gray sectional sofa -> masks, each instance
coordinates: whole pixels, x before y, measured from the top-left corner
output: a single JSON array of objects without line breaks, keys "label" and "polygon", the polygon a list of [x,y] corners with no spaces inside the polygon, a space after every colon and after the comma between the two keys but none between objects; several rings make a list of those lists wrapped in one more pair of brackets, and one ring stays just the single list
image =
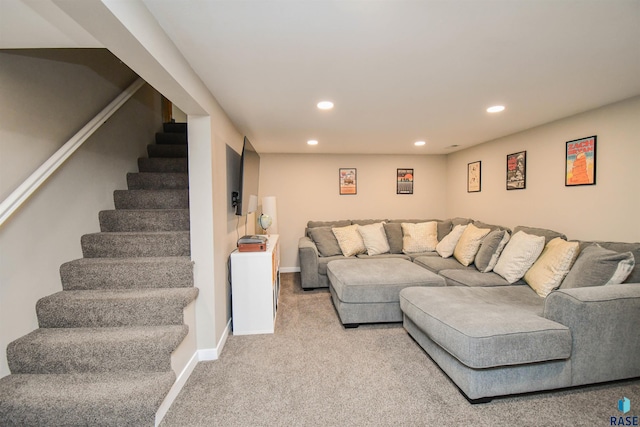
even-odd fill
[{"label": "gray sectional sofa", "polygon": [[[389,246],[389,252],[372,256],[365,253],[345,257],[331,240],[331,228],[373,224],[380,220],[325,222],[309,222],[305,235],[299,242],[302,283],[303,288],[329,287],[338,314],[346,327],[368,322],[402,321],[405,329],[449,377],[472,403],[483,402],[497,396],[561,388],[640,377],[640,334],[637,329],[640,324],[640,243],[602,242],[571,242],[561,233],[539,228],[517,227],[513,230],[463,218],[436,221],[438,242],[453,234],[455,226],[473,224],[473,231],[485,229],[472,263],[460,253],[445,258],[437,251],[403,253],[401,223],[424,223],[430,220],[388,220],[384,227]],[[512,272],[508,260],[518,265],[518,258],[512,258],[516,240],[524,236],[543,248],[541,252],[528,254],[535,261],[522,278]],[[555,263],[550,268],[548,261],[556,244],[573,249],[564,262],[568,270],[560,273]],[[552,288],[539,288],[538,274],[558,281]],[[418,275],[418,284],[407,280],[405,269]],[[413,266],[419,266],[429,273],[423,279]],[[380,262],[375,261],[392,258],[404,261]],[[505,233],[509,236],[497,243]]]}]

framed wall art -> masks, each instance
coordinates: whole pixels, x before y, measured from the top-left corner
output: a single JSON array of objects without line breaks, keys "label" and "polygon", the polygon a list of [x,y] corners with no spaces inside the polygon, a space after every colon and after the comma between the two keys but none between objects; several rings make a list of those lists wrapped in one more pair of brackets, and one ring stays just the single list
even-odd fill
[{"label": "framed wall art", "polygon": [[339,168],[339,195],[357,195],[357,172],[356,168]]},{"label": "framed wall art", "polygon": [[481,192],[481,161],[475,161],[477,162],[468,163],[467,176],[467,192]]},{"label": "framed wall art", "polygon": [[414,174],[414,169],[397,169],[397,194],[413,194]]},{"label": "framed wall art", "polygon": [[596,182],[596,149],[597,135],[566,142],[565,169],[565,186],[594,185]]},{"label": "framed wall art", "polygon": [[507,155],[506,189],[509,190],[526,189],[526,151],[523,151]]}]

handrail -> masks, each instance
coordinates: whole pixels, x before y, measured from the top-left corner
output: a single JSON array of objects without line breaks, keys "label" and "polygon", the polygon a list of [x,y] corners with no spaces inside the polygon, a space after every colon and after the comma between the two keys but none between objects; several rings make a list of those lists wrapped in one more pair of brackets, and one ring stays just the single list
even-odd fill
[{"label": "handrail", "polygon": [[139,78],[126,89],[92,119],[60,148],[36,170],[0,204],[0,227],[39,187],[45,181],[101,126],[129,99],[146,83],[142,78]]}]

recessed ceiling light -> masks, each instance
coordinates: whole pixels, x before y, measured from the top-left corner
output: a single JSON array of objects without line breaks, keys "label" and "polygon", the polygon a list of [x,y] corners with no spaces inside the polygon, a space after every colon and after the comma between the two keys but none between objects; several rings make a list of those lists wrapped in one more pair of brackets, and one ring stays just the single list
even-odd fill
[{"label": "recessed ceiling light", "polygon": [[318,143],[318,141],[316,140],[308,140],[307,143],[309,145],[317,145]]},{"label": "recessed ceiling light", "polygon": [[424,141],[417,141],[413,144],[416,146],[423,146],[427,143]]},{"label": "recessed ceiling light", "polygon": [[494,106],[487,108],[486,112],[493,113],[501,112],[506,109],[505,108],[505,107],[501,105],[496,105],[498,106]]},{"label": "recessed ceiling light", "polygon": [[329,101],[322,101],[317,104],[317,106],[318,108],[324,110],[329,110],[333,108],[334,106],[333,102]]}]

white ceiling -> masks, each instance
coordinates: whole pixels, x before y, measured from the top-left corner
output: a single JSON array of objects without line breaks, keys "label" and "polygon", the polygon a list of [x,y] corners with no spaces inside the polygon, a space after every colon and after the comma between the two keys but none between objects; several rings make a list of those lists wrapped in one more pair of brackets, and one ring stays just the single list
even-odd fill
[{"label": "white ceiling", "polygon": [[[425,154],[446,153],[477,144],[640,94],[640,0],[370,0],[214,0],[142,0],[242,133],[248,135],[259,152],[298,153],[370,153]],[[319,111],[314,105],[325,98],[335,102],[333,111]],[[484,110],[495,103],[508,107],[503,113],[491,115]],[[427,140],[426,146],[418,149],[412,143],[417,140]],[[306,145],[307,139],[317,139],[320,143],[313,148]],[[92,42],[73,35],[80,45]],[[37,0],[22,0],[33,6]],[[8,29],[3,22],[2,38]],[[8,0],[2,0],[3,14]]]}]

